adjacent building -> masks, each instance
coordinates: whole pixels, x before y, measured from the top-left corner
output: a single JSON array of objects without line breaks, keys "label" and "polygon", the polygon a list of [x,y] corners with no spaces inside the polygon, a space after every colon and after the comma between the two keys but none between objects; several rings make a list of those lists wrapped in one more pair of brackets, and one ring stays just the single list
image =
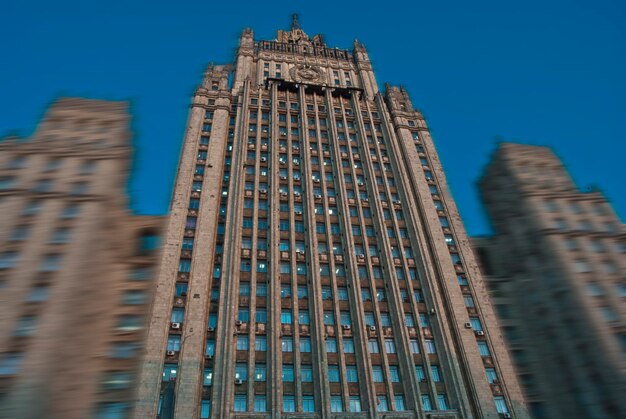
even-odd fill
[{"label": "adjacent building", "polygon": [[255,40],[252,30],[243,30],[234,65],[209,65],[192,101],[163,247],[161,266],[151,315],[135,413],[136,418],[491,418],[528,418],[525,405],[490,302],[424,118],[401,86],[379,89],[367,51],[357,40],[351,50],[329,47],[321,35],[308,37],[295,17],[290,30],[279,30],[275,40]]},{"label": "adjacent building", "polygon": [[580,192],[559,159],[549,148],[519,144],[503,143],[498,146],[479,183],[480,192],[494,231],[494,236],[476,239],[475,246],[482,263],[487,282],[532,414],[538,419],[592,418],[596,419],[626,417],[626,364],[624,356],[626,349],[626,230],[604,195],[600,191]]},{"label": "adjacent building", "polygon": [[70,98],[64,98],[53,103],[31,138],[6,138],[0,141],[0,297],[0,418],[118,418],[130,412],[133,387],[144,335],[142,325],[151,300],[154,268],[158,258],[158,238],[163,220],[159,217],[135,216],[127,209],[127,184],[131,161],[128,103]]}]

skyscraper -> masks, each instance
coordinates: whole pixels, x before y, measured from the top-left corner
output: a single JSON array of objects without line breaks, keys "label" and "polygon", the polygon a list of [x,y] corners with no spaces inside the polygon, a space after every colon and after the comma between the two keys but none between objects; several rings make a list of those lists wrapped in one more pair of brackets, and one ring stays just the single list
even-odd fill
[{"label": "skyscraper", "polygon": [[161,217],[135,216],[128,211],[126,189],[131,157],[129,117],[126,103],[72,98],[64,98],[54,102],[31,138],[7,138],[0,141],[0,300],[0,418],[39,418],[43,417],[74,418],[109,418],[129,410],[143,335],[142,326],[151,298],[153,280],[151,271],[158,260],[156,242],[163,221]]},{"label": "skyscraper", "polygon": [[479,183],[482,198],[493,226],[494,236],[475,241],[487,281],[524,388],[530,409],[536,418],[614,418],[626,416],[626,384],[624,354],[626,347],[625,321],[626,275],[626,253],[625,228],[600,191],[580,192],[559,159],[549,148],[509,143],[503,143],[498,146]]},{"label": "skyscraper", "polygon": [[320,34],[309,38],[294,17],[290,31],[279,30],[275,40],[256,42],[250,29],[243,31],[234,65],[209,66],[193,99],[179,165],[152,314],[135,416],[141,418],[388,417],[474,418],[527,417],[524,402],[464,230],[423,117],[412,105],[406,90],[391,86],[380,92],[366,48],[356,40],[352,51],[328,47]]}]

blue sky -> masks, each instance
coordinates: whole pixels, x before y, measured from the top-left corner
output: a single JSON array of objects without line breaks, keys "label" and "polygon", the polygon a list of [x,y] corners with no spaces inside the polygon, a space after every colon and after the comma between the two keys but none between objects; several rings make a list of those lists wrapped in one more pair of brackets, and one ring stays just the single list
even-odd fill
[{"label": "blue sky", "polygon": [[599,185],[622,216],[626,211],[624,156],[626,152],[626,5],[623,1],[533,0],[522,2],[482,1],[384,2],[364,10],[356,2],[288,1],[263,3],[191,1],[108,1],[104,3],[61,1],[5,2],[0,11],[0,57],[0,135],[16,131],[23,135],[31,134],[47,105],[59,96],[76,96],[131,101],[137,156],[130,186],[132,209],[141,214],[163,214],[167,209],[190,99],[207,62],[227,63],[233,59],[239,34],[245,26],[253,27],[256,39],[274,39],[276,29],[289,27],[291,12],[299,12],[302,27],[308,34],[323,33],[329,46],[350,48],[355,37],[367,46],[380,83],[403,84],[428,121],[455,199],[471,235],[490,231],[478,199],[475,183],[499,137],[504,140],[552,146],[563,159],[580,186]]}]

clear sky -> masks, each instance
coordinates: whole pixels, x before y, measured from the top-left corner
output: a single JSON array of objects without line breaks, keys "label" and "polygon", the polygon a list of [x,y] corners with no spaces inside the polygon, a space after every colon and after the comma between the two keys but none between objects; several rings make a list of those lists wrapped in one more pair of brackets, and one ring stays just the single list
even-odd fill
[{"label": "clear sky", "polygon": [[474,185],[499,137],[504,140],[552,146],[563,159],[581,188],[596,183],[608,195],[621,217],[626,213],[626,197],[624,193],[626,144],[626,2],[616,0],[442,1],[327,2],[294,0],[277,2],[213,1],[93,1],[5,1],[0,8],[0,137],[9,132],[30,135],[49,103],[59,96],[76,96],[131,101],[137,156],[130,186],[132,209],[141,214],[164,214],[167,209],[191,96],[207,63],[231,63],[241,29],[252,26],[256,39],[274,39],[276,30],[290,26],[290,13],[299,12],[301,25],[308,34],[324,33],[328,45],[351,49],[354,37],[367,46],[381,87],[386,82],[404,85],[428,121],[449,182],[470,234],[483,234],[489,231]]}]

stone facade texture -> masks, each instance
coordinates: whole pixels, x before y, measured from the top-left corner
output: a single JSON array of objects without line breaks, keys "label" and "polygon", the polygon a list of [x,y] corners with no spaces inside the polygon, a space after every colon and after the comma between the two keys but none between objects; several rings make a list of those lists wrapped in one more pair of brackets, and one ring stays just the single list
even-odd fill
[{"label": "stone facade texture", "polygon": [[624,360],[625,347],[626,291],[626,229],[603,194],[596,190],[581,192],[574,183],[559,158],[547,147],[503,143],[498,146],[479,183],[481,195],[495,232],[492,237],[477,238],[474,243],[481,260],[486,280],[496,307],[532,414],[538,419],[626,417],[626,364]]},{"label": "stone facade texture", "polygon": [[70,98],[63,98],[53,103],[31,138],[7,138],[0,141],[0,296],[0,418],[71,418],[110,417],[113,412],[129,414],[143,335],[142,325],[152,297],[152,272],[159,257],[153,242],[160,232],[163,220],[159,217],[132,215],[127,208],[126,188],[131,158],[129,116],[126,103]]},{"label": "stone facade texture", "polygon": [[[472,418],[527,417],[525,404],[485,288],[423,116],[412,105],[406,90],[390,85],[380,92],[365,46],[355,41],[352,51],[328,47],[320,35],[309,37],[294,19],[291,30],[279,31],[275,41],[256,41],[250,28],[242,32],[234,65],[209,65],[193,98],[177,176],[137,397],[136,418]],[[498,382],[488,383],[485,367],[497,370]],[[185,310],[182,326],[170,316],[179,309]]]}]

